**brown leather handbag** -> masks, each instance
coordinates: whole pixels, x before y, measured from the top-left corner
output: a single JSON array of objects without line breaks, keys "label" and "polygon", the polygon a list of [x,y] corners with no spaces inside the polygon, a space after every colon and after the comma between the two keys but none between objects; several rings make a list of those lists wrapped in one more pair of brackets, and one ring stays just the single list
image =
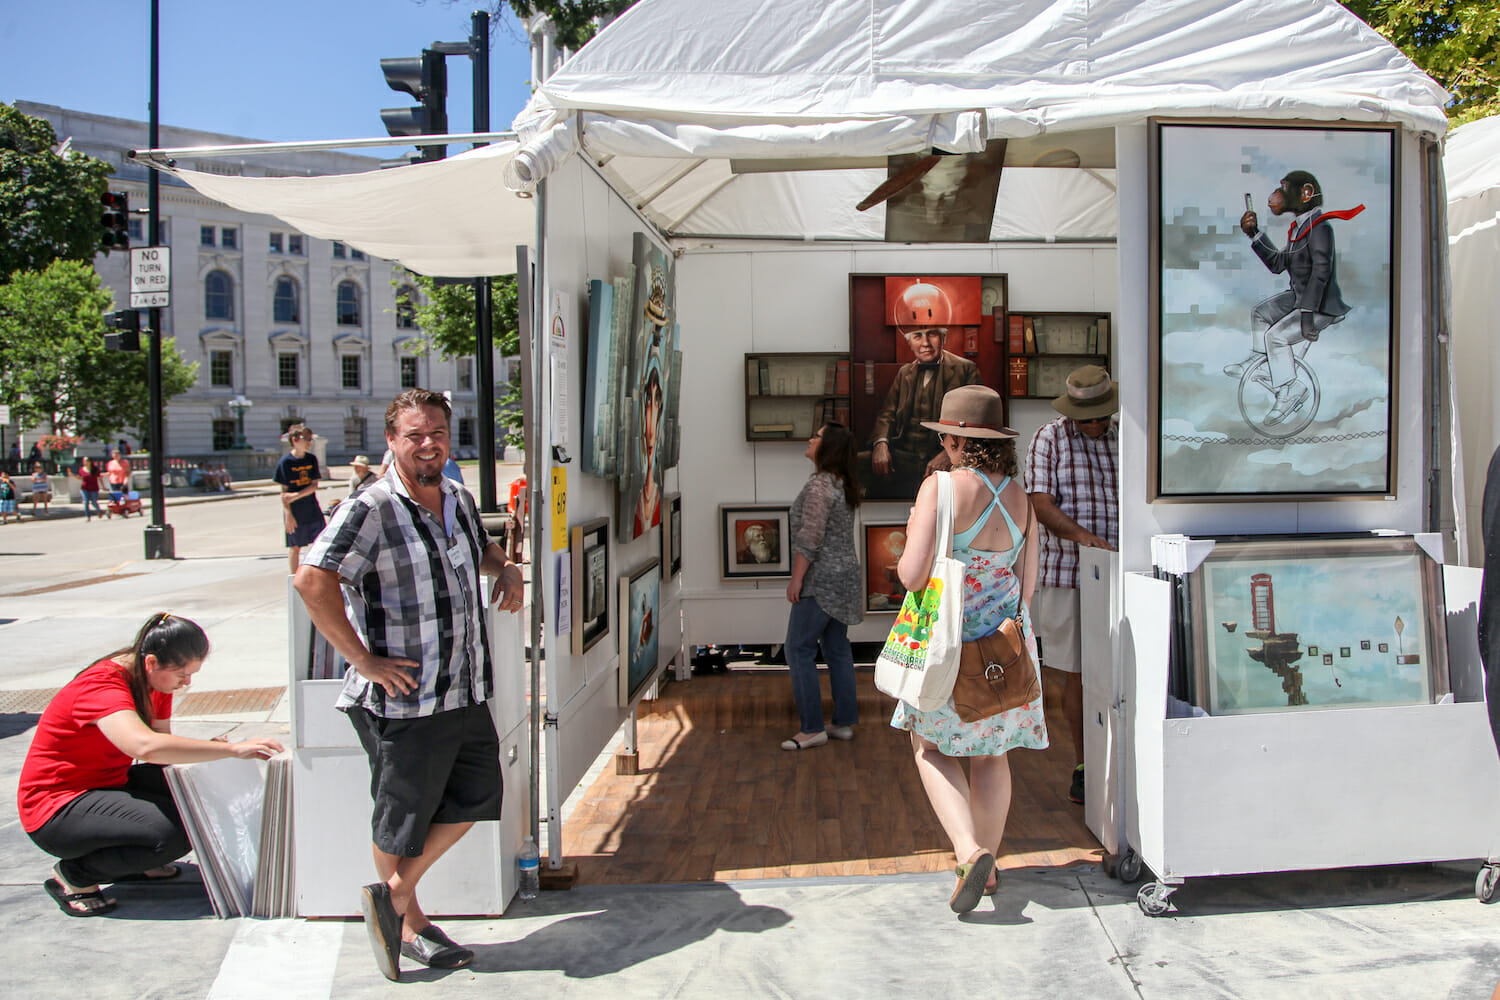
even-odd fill
[{"label": "brown leather handbag", "polygon": [[[962,642],[959,669],[952,696],[955,712],[963,722],[970,723],[1020,707],[1041,697],[1040,676],[1025,641],[1020,613],[1013,617],[1006,619],[995,632],[976,640]],[[1032,511],[1028,500],[1027,524],[1023,534],[1023,547],[1031,525]],[[1023,594],[1025,589],[1023,564]],[[1024,551],[1018,558],[1026,558]]]}]

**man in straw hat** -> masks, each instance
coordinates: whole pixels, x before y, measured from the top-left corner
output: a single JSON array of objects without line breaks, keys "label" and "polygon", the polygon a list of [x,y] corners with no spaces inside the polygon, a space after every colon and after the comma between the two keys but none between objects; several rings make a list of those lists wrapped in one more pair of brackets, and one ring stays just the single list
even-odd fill
[{"label": "man in straw hat", "polygon": [[1067,380],[1067,392],[1052,402],[1061,415],[1039,429],[1028,450],[1026,468],[1028,487],[1039,525],[1041,563],[1036,594],[1031,607],[1033,624],[1040,639],[1044,666],[1066,673],[1063,707],[1072,731],[1076,762],[1068,797],[1080,805],[1084,799],[1083,695],[1079,590],[1079,546],[1116,550],[1118,542],[1118,438],[1113,416],[1118,410],[1118,386],[1102,366],[1088,365],[1071,372]]}]

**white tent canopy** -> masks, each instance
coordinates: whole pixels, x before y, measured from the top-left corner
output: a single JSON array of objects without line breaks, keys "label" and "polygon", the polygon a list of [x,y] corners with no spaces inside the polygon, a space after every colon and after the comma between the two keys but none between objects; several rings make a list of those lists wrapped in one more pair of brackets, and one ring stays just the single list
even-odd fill
[{"label": "white tent canopy", "polygon": [[[1116,236],[1113,127],[1160,115],[1397,121],[1433,136],[1444,132],[1444,93],[1402,54],[1333,0],[826,0],[812,5],[798,0],[643,0],[600,33],[542,86],[515,123],[524,144],[500,143],[441,161],[346,177],[238,178],[179,169],[176,174],[201,192],[241,209],[274,215],[316,237],[335,238],[423,273],[463,277],[512,272],[514,246],[534,240],[534,208],[501,189],[527,192],[567,157],[584,150],[623,196],[669,237],[883,240],[885,206],[858,213],[852,206],[886,178],[885,156],[930,150],[979,151],[993,138],[1009,139],[990,240],[1099,240]],[[1043,167],[1065,151],[1079,168]],[[831,164],[848,169],[787,169]]]},{"label": "white tent canopy", "polygon": [[[886,178],[882,157],[930,150],[977,152],[992,138],[1023,139],[1008,148],[991,239],[1095,239],[1114,235],[1111,128],[1157,115],[1400,121],[1418,132],[1443,133],[1445,94],[1395,48],[1333,0],[834,0],[817,4],[755,0],[643,0],[609,26],[542,86],[514,125],[524,144],[505,174],[512,189],[527,191],[571,153],[583,149],[648,218],[670,236],[883,239],[883,208],[856,214],[851,206]],[[1030,166],[1060,148],[1077,150],[1078,138],[1105,135],[1107,163],[1082,154],[1082,171]],[[864,169],[745,172],[751,161],[832,160]]]},{"label": "white tent canopy", "polygon": [[373,256],[396,261],[413,272],[432,276],[477,277],[515,273],[515,247],[535,238],[535,210],[531,201],[506,192],[500,182],[501,171],[517,150],[516,142],[502,142],[474,149],[443,160],[348,175],[308,177],[238,177],[174,168],[170,171],[203,194],[240,210],[275,216],[310,236],[344,242]]},{"label": "white tent canopy", "polygon": [[1468,529],[1468,557],[1472,564],[1481,564],[1483,553],[1480,513],[1488,462],[1500,439],[1500,408],[1494,401],[1494,386],[1500,383],[1500,265],[1500,120],[1500,115],[1462,126],[1450,134],[1443,159],[1447,186],[1453,364],[1461,441],[1461,470]]}]

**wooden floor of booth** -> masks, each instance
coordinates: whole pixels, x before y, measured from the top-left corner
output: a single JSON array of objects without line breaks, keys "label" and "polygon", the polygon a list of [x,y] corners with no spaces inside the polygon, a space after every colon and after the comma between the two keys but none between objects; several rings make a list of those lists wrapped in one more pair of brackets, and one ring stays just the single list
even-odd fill
[{"label": "wooden floor of booth", "polygon": [[[875,689],[871,667],[857,672],[860,720],[855,739],[804,751],[781,751],[778,744],[798,729],[786,672],[737,671],[666,685],[659,700],[641,703],[638,721],[639,774],[622,776],[609,766],[596,778],[563,827],[564,861],[577,863],[580,884],[655,884],[739,879],[876,875],[950,870],[955,862],[950,847],[922,792],[907,734],[888,726],[895,702]],[[1013,795],[1000,867],[1063,866],[1101,861],[1103,850],[1083,822],[1083,809],[1066,798],[1073,762],[1070,735],[1059,708],[1061,689],[1049,675],[1045,693],[1051,748],[1011,752]]]}]

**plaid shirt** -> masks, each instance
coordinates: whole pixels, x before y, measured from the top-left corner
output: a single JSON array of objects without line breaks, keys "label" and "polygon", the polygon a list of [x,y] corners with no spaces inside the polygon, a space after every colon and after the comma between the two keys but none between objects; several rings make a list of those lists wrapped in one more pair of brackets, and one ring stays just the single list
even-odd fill
[{"label": "plaid shirt", "polygon": [[[1090,532],[1118,547],[1118,430],[1114,421],[1100,438],[1088,438],[1068,417],[1059,417],[1039,428],[1028,450],[1026,468],[1027,492],[1049,494],[1062,512]],[[1078,586],[1078,543],[1057,537],[1039,522],[1040,550],[1039,585],[1072,589]]]},{"label": "plaid shirt", "polygon": [[421,663],[418,685],[409,695],[393,697],[349,667],[337,708],[358,706],[384,718],[415,718],[485,702],[492,691],[492,667],[485,624],[485,598],[478,568],[487,543],[475,503],[468,492],[444,477],[441,486],[444,516],[441,520],[411,498],[393,467],[382,479],[340,504],[331,522],[308,549],[302,563],[336,572],[342,581],[346,614],[362,641],[374,655],[404,657]]}]

